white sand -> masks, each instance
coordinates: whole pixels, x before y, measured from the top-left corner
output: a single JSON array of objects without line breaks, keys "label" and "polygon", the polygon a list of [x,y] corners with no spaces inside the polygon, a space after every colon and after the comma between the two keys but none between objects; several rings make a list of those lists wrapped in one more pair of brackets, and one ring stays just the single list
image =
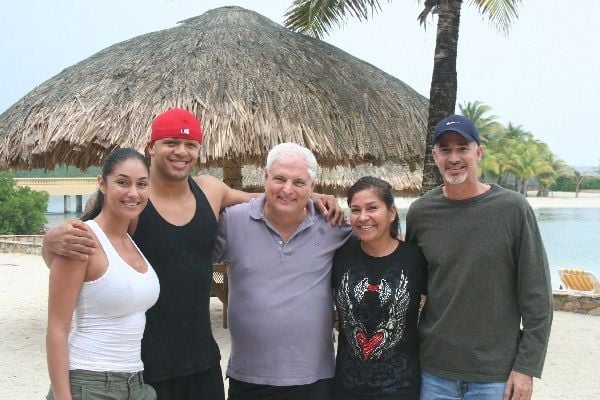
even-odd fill
[{"label": "white sand", "polygon": [[[47,315],[47,271],[40,256],[17,254],[0,254],[0,399],[32,400],[45,398],[49,385],[45,359],[45,327]],[[600,365],[600,317],[561,312],[556,312],[543,379],[534,381],[534,399],[600,399],[600,387],[598,383],[598,369]],[[223,358],[222,365],[224,370],[230,349],[228,331],[222,328],[221,303],[214,298],[211,304],[214,334],[220,346]]]}]

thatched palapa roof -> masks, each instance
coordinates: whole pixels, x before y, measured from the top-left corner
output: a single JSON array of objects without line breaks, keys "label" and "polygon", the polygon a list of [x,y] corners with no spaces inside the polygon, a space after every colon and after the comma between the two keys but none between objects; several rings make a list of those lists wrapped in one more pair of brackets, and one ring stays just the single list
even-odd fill
[{"label": "thatched palapa roof", "polygon": [[423,158],[427,108],[427,100],[399,80],[327,43],[286,29],[259,14],[237,7],[223,7],[181,22],[177,27],[147,34],[113,45],[69,68],[35,88],[0,116],[0,168],[52,168],[59,164],[69,164],[84,169],[91,165],[100,165],[109,151],[118,146],[130,146],[142,149],[148,137],[150,124],[154,116],[172,107],[182,107],[194,112],[201,120],[205,135],[203,161],[209,166],[219,166],[224,158],[246,164],[263,164],[266,151],[281,141],[292,141],[312,148],[322,165],[354,165],[361,162],[398,162],[415,169]]},{"label": "thatched palapa roof", "polygon": [[[387,181],[391,184],[395,195],[406,196],[415,196],[420,194],[422,178],[422,169],[412,171],[406,166],[387,162],[380,165],[364,164],[358,165],[351,168],[342,166],[320,168],[318,173],[316,191],[320,193],[326,193],[344,197],[348,188],[360,178],[369,175],[378,177]],[[262,192],[264,188],[264,167],[252,165],[242,166],[242,188],[247,191],[254,192]],[[198,174],[208,174],[223,179],[223,169],[214,167],[200,170]]]}]

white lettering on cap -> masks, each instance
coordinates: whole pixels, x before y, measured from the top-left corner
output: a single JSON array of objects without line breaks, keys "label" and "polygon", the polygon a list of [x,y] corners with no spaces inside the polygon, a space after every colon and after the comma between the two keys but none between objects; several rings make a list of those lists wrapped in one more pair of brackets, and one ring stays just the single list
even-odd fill
[{"label": "white lettering on cap", "polygon": [[458,121],[450,121],[445,124],[448,125],[459,123]]},{"label": "white lettering on cap", "polygon": [[180,130],[180,134],[189,135],[190,133],[190,132],[189,128],[181,128]]}]

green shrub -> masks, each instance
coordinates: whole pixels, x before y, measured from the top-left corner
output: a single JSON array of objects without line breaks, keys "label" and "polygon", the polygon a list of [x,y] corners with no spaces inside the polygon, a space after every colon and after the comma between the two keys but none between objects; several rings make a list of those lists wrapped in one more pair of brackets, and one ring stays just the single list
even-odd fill
[{"label": "green shrub", "polygon": [[[559,176],[556,180],[554,184],[552,185],[551,190],[556,191],[575,192],[576,188],[576,182],[574,177],[570,176]],[[600,178],[593,176],[585,179],[580,185],[580,190],[596,190],[600,189]]]},{"label": "green shrub", "polygon": [[590,177],[583,181],[580,188],[583,190],[596,190],[600,189],[600,178],[596,177]]},{"label": "green shrub", "polygon": [[27,235],[43,233],[45,223],[46,223],[45,213],[48,205],[48,194],[45,192],[37,192],[30,189],[16,186],[13,180],[13,175],[5,172],[0,172],[0,234]]},{"label": "green shrub", "polygon": [[555,191],[574,192],[576,188],[576,183],[574,178],[569,176],[564,176],[564,175],[558,177],[555,182],[551,187],[551,191]]}]

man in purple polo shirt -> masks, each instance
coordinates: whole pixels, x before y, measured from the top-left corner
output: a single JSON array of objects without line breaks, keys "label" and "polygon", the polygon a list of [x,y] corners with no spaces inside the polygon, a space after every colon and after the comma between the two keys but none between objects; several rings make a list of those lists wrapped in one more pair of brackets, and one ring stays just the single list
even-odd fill
[{"label": "man in purple polo shirt", "polygon": [[335,250],[342,246],[351,234],[350,226],[334,227],[316,212],[310,197],[316,181],[317,163],[312,151],[293,143],[283,143],[274,147],[268,154],[265,175],[265,195],[246,203],[228,208],[221,214],[216,252],[217,260],[229,262],[229,299],[228,318],[231,337],[231,353],[227,370],[230,400],[273,399],[329,399],[335,359],[332,336],[333,318],[333,303],[331,289],[331,268]]}]

